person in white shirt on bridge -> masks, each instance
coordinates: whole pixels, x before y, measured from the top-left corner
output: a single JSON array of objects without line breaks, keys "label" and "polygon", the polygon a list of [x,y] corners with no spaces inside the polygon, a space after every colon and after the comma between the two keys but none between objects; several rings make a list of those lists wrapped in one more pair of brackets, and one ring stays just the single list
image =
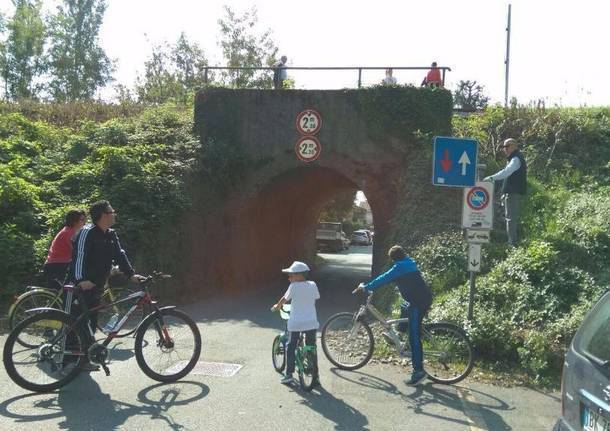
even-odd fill
[{"label": "person in white shirt on bridge", "polygon": [[385,74],[386,72],[386,77],[382,80],[382,84],[388,86],[392,86],[397,85],[397,81],[395,77],[393,77],[393,69],[391,68],[387,68]]},{"label": "person in white shirt on bridge", "polygon": [[[280,309],[284,303],[291,301],[291,308],[288,322],[289,340],[286,350],[286,372],[280,382],[289,385],[294,382],[293,374],[295,369],[295,351],[301,332],[305,333],[306,345],[316,345],[316,332],[319,327],[315,304],[320,295],[316,283],[312,281],[308,281],[306,277],[310,269],[307,264],[295,260],[289,268],[282,269],[282,273],[287,273],[290,284],[286,292],[272,308],[273,312]],[[317,356],[314,362],[314,386],[319,385]]]}]

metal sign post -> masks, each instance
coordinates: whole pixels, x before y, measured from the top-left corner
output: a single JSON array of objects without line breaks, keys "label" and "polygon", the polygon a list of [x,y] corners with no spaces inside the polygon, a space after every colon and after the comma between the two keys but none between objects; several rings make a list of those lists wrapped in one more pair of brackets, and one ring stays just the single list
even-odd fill
[{"label": "metal sign post", "polygon": [[493,183],[485,182],[479,182],[478,179],[485,165],[477,165],[475,186],[473,187],[464,189],[464,199],[462,219],[462,224],[466,231],[466,240],[468,244],[468,250],[469,292],[468,320],[473,322],[474,306],[474,301],[476,289],[476,273],[481,271],[481,244],[490,242],[490,231],[493,226]]}]

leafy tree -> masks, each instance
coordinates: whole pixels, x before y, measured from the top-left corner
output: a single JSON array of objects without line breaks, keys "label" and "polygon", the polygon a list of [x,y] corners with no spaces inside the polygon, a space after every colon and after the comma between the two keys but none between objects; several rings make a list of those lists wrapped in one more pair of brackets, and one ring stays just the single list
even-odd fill
[{"label": "leafy tree", "polygon": [[454,104],[461,109],[467,111],[471,111],[482,110],[488,105],[489,97],[485,96],[483,92],[485,87],[477,84],[477,81],[462,80],[458,83],[458,87],[454,93]]},{"label": "leafy tree", "polygon": [[3,51],[3,76],[5,83],[5,96],[15,100],[25,98],[36,98],[41,86],[35,82],[44,71],[47,66],[43,56],[45,37],[45,25],[41,16],[42,0],[13,0],[15,11],[13,16],[7,23],[8,36]]},{"label": "leafy tree", "polygon": [[[256,8],[254,7],[242,15],[237,15],[230,7],[225,6],[226,16],[218,21],[221,32],[220,44],[227,67],[268,67],[272,65],[277,54],[278,49],[271,38],[271,30],[259,34],[255,29],[258,21]],[[224,83],[239,88],[272,88],[272,72],[261,70],[241,70],[222,73]]]},{"label": "leafy tree", "polygon": [[324,207],[319,216],[319,221],[342,222],[351,219],[356,195],[356,191],[348,191],[338,195]]},{"label": "leafy tree", "polygon": [[51,47],[49,53],[50,67],[52,79],[49,85],[51,93],[56,101],[70,101],[91,99],[98,88],[103,86],[112,80],[113,64],[99,44],[98,36],[106,6],[105,0],[63,0],[63,6],[58,6],[58,12],[50,19],[50,33]]},{"label": "leafy tree", "polygon": [[145,63],[145,69],[144,76],[136,81],[136,93],[139,101],[153,103],[162,103],[169,100],[188,102],[198,87],[205,85],[204,79],[205,71],[208,62],[203,51],[197,43],[189,41],[183,32],[173,46],[167,43],[153,46],[151,56]]}]

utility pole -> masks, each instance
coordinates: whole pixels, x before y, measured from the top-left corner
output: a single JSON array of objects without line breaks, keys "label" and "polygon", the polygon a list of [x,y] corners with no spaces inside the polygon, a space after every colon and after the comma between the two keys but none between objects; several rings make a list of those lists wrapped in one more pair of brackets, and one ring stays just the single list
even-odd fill
[{"label": "utility pole", "polygon": [[508,15],[506,31],[507,32],[506,47],[505,70],[505,107],[508,107],[508,98],[509,76],[509,72],[510,50],[510,41],[511,19],[511,3],[508,6]]}]

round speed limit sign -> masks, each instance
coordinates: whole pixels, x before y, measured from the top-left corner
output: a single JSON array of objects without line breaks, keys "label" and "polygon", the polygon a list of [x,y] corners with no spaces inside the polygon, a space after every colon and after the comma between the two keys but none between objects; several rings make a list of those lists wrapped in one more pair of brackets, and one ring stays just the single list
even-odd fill
[{"label": "round speed limit sign", "polygon": [[307,135],[311,135],[315,134],[320,130],[322,121],[319,113],[311,109],[309,109],[302,112],[297,116],[296,125],[298,131],[302,134]]},{"label": "round speed limit sign", "polygon": [[295,147],[295,151],[297,156],[301,161],[306,162],[310,162],[315,160],[319,157],[321,150],[321,144],[315,137],[311,136],[304,136],[296,143]]}]

